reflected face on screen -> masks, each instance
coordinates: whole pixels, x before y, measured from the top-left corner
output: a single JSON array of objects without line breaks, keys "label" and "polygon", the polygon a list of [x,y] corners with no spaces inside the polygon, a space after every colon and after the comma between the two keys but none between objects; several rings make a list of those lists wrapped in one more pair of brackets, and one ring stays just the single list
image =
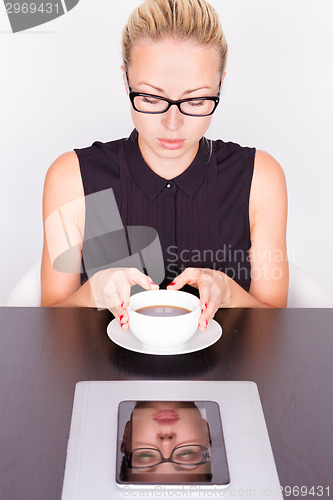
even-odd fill
[{"label": "reflected face on screen", "polygon": [[208,423],[203,418],[198,408],[191,402],[158,402],[138,402],[125,428],[121,450],[125,454],[126,470],[126,480],[140,482],[195,482],[209,481],[211,477],[210,438]]}]

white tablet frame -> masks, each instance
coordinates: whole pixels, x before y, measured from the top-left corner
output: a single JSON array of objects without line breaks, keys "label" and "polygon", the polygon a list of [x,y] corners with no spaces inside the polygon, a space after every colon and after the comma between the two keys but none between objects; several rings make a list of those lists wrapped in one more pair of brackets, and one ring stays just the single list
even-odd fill
[{"label": "white tablet frame", "polygon": [[[88,500],[123,499],[127,497],[162,498],[183,497],[195,500],[210,497],[224,497],[262,499],[283,499],[273,455],[256,384],[252,382],[214,381],[94,381],[77,383],[76,387],[62,496],[62,500]],[[219,403],[230,476],[230,484],[226,486],[208,485],[119,485],[115,479],[117,431],[117,415],[119,402],[124,400],[215,401]]]}]

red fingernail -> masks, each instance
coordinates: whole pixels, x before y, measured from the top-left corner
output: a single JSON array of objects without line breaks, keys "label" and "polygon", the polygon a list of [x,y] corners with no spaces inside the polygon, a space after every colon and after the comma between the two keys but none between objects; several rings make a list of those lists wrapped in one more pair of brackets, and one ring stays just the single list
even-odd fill
[{"label": "red fingernail", "polygon": [[171,283],[167,286],[173,286],[177,284],[174,282]]},{"label": "red fingernail", "polygon": [[124,317],[124,315],[121,315],[119,319],[120,319],[120,322]]},{"label": "red fingernail", "polygon": [[120,327],[121,325],[121,327],[122,329],[125,323],[121,323]]},{"label": "red fingernail", "polygon": [[208,326],[208,320],[206,320],[206,326]]},{"label": "red fingernail", "polygon": [[124,306],[124,302],[121,303],[121,308],[125,307]]},{"label": "red fingernail", "polygon": [[206,302],[205,305],[206,310],[208,306]]},{"label": "red fingernail", "polygon": [[157,284],[152,281],[150,284],[153,285],[159,286]]}]

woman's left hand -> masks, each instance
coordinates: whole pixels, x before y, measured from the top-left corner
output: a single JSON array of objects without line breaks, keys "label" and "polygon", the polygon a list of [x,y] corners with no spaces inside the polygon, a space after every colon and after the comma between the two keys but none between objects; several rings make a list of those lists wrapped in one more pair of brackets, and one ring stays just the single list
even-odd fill
[{"label": "woman's left hand", "polygon": [[222,306],[223,300],[228,291],[227,281],[227,277],[223,272],[204,268],[186,268],[182,273],[177,276],[174,281],[167,286],[168,289],[177,290],[181,289],[186,283],[198,289],[200,298],[200,305],[202,312],[199,321],[199,328],[201,331],[205,331],[209,322],[214,316],[217,310]]}]

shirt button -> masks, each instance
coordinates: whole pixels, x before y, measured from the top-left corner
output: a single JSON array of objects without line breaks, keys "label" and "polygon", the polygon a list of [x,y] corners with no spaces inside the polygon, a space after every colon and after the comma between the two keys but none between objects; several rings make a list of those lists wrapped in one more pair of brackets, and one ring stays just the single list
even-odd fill
[{"label": "shirt button", "polygon": [[168,188],[172,187],[171,186],[171,184],[169,183],[165,186]]}]

